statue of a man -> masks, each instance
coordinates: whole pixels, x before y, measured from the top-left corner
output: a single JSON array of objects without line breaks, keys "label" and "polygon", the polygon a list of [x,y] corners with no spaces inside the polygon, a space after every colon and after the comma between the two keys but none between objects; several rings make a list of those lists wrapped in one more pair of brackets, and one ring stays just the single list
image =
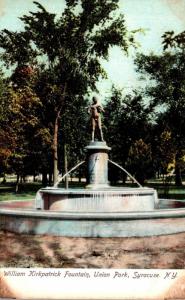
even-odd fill
[{"label": "statue of a man", "polygon": [[88,111],[91,115],[91,119],[92,133],[92,140],[94,143],[95,132],[96,127],[99,130],[101,141],[104,141],[103,136],[102,128],[101,123],[101,112],[104,112],[104,110],[103,108],[96,97],[93,97],[92,100],[92,104],[89,106]]}]

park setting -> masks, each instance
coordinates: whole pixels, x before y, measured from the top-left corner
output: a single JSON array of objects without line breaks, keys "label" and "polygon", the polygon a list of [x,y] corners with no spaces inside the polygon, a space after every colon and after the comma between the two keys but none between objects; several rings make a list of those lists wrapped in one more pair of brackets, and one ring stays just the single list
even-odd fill
[{"label": "park setting", "polygon": [[[169,0],[73,0],[53,1],[53,5],[42,1],[24,3],[20,0],[19,7],[5,5],[9,2],[5,0],[2,3],[2,24],[0,28],[0,246],[3,250],[0,254],[0,267],[37,268],[113,268],[158,269],[185,269],[185,65],[185,38],[183,12],[185,12],[185,2]],[[4,296],[10,292],[4,286]]]}]

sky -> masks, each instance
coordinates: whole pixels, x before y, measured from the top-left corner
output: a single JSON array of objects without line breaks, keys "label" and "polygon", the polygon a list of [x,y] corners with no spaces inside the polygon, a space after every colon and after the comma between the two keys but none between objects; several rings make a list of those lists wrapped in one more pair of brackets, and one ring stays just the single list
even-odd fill
[{"label": "sky", "polygon": [[[119,0],[120,12],[124,14],[128,30],[132,30],[140,28],[145,29],[145,34],[137,34],[136,39],[140,44],[140,46],[137,50],[146,54],[152,51],[159,54],[162,50],[161,37],[164,32],[170,30],[174,30],[177,34],[185,29],[185,0]],[[141,83],[138,79],[138,75],[135,70],[134,62],[134,58],[136,54],[136,50],[131,49],[128,57],[121,50],[116,47],[110,50],[109,61],[101,61],[108,75],[108,79],[98,82],[97,86],[99,90],[99,96],[103,99],[108,95],[109,95],[112,84],[122,89],[126,93],[141,86]],[[21,30],[22,26],[22,22],[18,19],[24,14],[28,14],[28,12],[36,10],[36,6],[34,5],[32,0],[0,0],[0,30],[6,28],[10,30]],[[60,14],[63,10],[65,6],[65,0],[40,0],[39,2],[48,10],[57,14]]]}]

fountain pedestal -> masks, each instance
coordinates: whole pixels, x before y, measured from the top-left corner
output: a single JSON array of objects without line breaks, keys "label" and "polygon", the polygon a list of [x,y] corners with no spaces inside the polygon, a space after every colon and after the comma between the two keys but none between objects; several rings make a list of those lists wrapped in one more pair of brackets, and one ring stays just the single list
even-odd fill
[{"label": "fountain pedestal", "polygon": [[108,176],[108,152],[111,148],[107,146],[106,142],[98,141],[94,141],[96,142],[90,142],[90,144],[85,148],[87,152],[87,183],[86,188],[88,189],[92,189],[105,188],[109,187]]}]

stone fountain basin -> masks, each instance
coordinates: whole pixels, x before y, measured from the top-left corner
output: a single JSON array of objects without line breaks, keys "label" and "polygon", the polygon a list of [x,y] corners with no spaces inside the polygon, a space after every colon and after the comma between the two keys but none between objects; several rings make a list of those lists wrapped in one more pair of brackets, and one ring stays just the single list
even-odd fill
[{"label": "stone fountain basin", "polygon": [[0,202],[0,230],[5,230],[18,233],[37,234],[43,234],[63,236],[76,237],[136,237],[171,234],[185,232],[185,203],[181,201],[164,199],[160,199],[159,204],[159,208],[151,211],[117,212],[83,212],[39,210],[34,209],[35,204],[35,200],[27,201],[8,201]]},{"label": "stone fountain basin", "polygon": [[44,188],[38,191],[36,198],[36,208],[38,209],[56,211],[81,212],[92,212],[96,213],[100,212],[104,213],[109,212],[126,212],[151,211],[158,207],[158,199],[157,194],[155,190],[151,188],[128,188],[109,187],[105,188],[102,188],[90,190],[86,189],[72,189],[48,188]]}]

